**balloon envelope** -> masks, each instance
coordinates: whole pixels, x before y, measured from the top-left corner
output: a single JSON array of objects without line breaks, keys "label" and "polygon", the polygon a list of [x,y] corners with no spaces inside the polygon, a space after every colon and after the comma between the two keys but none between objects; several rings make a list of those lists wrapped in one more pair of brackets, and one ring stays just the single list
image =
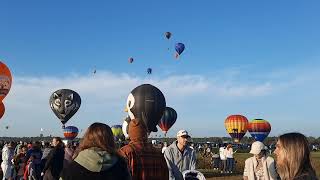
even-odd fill
[{"label": "balloon envelope", "polygon": [[5,112],[5,107],[2,101],[0,104],[0,120],[2,118]]},{"label": "balloon envelope", "polygon": [[172,34],[171,32],[166,32],[165,35],[166,38],[169,39],[170,39],[170,38]]},{"label": "balloon envelope", "polygon": [[51,108],[54,113],[60,120],[62,124],[64,124],[77,112],[80,107],[81,103],[81,99],[78,93],[72,90],[68,89],[61,89],[56,91],[50,96],[49,103]]},{"label": "balloon envelope", "polygon": [[239,142],[243,137],[246,134],[247,130],[248,121],[246,117],[242,115],[229,115],[225,121],[225,126],[226,130],[229,134],[234,140],[235,142]]},{"label": "balloon envelope", "polygon": [[73,140],[77,136],[79,131],[77,127],[73,126],[68,126],[64,128],[63,131],[64,137],[68,140]]},{"label": "balloon envelope", "polygon": [[132,63],[134,60],[131,56],[128,61],[130,62],[128,63]]},{"label": "balloon envelope", "polygon": [[131,119],[135,119],[142,120],[146,126],[149,132],[157,132],[157,126],[162,116],[166,106],[166,103],[165,98],[162,92],[156,87],[152,85],[148,84],[143,84],[133,89],[129,95],[127,99],[127,105],[128,113]]},{"label": "balloon envelope", "polygon": [[115,125],[111,127],[111,128],[115,141],[122,140],[124,139],[124,135],[122,131],[122,125]]},{"label": "balloon envelope", "polygon": [[6,97],[9,92],[11,88],[12,82],[12,77],[11,73],[9,69],[4,63],[0,61],[0,101],[1,101]]},{"label": "balloon envelope", "polygon": [[173,125],[176,121],[177,117],[177,114],[175,110],[174,109],[170,107],[166,107],[162,117],[158,125],[162,130],[163,131],[166,133]]},{"label": "balloon envelope", "polygon": [[152,68],[148,68],[147,71],[148,74],[152,74]]},{"label": "balloon envelope", "polygon": [[175,48],[176,51],[178,55],[182,55],[181,54],[184,50],[185,49],[185,45],[182,43],[176,43]]},{"label": "balloon envelope", "polygon": [[248,130],[252,137],[257,141],[263,142],[263,141],[269,134],[271,130],[271,126],[269,122],[263,119],[253,119],[248,125]]}]

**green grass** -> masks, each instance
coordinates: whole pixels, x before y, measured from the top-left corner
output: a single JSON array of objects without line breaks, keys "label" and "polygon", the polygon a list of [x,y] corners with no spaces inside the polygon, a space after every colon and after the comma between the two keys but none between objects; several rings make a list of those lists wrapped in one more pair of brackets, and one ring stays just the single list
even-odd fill
[{"label": "green grass", "polygon": [[[242,179],[242,175],[244,167],[244,163],[246,159],[252,156],[251,154],[247,153],[236,153],[234,156],[237,163],[236,164],[235,174],[222,174],[218,171],[217,170],[213,170],[210,166],[210,158],[203,158],[202,156],[198,155],[197,168],[198,169],[205,175],[208,180],[213,179],[218,179],[233,180]],[[311,154],[311,158],[312,164],[315,169],[317,173],[318,178],[320,178],[320,151],[316,152],[312,152]]]}]

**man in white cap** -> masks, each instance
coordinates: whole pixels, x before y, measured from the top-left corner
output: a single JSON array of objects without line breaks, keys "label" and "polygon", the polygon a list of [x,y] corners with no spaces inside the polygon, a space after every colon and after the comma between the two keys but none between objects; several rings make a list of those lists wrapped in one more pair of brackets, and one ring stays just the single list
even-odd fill
[{"label": "man in white cap", "polygon": [[166,150],[164,154],[168,167],[169,171],[169,180],[178,180],[183,179],[183,177],[182,172],[186,170],[195,170],[196,164],[196,155],[195,151],[188,146],[188,138],[191,138],[186,130],[180,130],[177,134],[177,141],[174,141]]},{"label": "man in white cap", "polygon": [[271,157],[267,156],[265,146],[262,142],[258,141],[257,141],[252,144],[250,153],[254,155],[253,157],[248,158],[245,162],[245,166],[243,176],[244,180],[261,180],[259,179],[268,180],[276,180],[278,175],[276,174],[274,159]]}]

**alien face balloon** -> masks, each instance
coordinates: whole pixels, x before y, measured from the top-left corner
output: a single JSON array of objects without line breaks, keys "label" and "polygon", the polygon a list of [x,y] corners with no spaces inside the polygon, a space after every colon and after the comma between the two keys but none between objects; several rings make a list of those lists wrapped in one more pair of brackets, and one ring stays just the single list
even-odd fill
[{"label": "alien face balloon", "polygon": [[157,132],[157,127],[156,127],[160,120],[162,116],[165,109],[166,105],[165,97],[164,96],[160,90],[154,86],[149,84],[144,84],[139,86],[132,90],[128,97],[127,101],[127,105],[128,113],[131,119],[135,119],[142,120],[146,126],[148,130],[148,132]]},{"label": "alien face balloon", "polygon": [[72,90],[66,89],[61,89],[56,91],[50,96],[50,98],[49,103],[52,110],[59,119],[61,120],[62,124],[64,124],[77,112],[80,107],[81,103],[81,99],[79,95],[79,94]]},{"label": "alien face balloon", "polygon": [[6,97],[10,90],[12,82],[12,78],[11,73],[9,69],[4,63],[0,61],[0,101],[1,101]]}]

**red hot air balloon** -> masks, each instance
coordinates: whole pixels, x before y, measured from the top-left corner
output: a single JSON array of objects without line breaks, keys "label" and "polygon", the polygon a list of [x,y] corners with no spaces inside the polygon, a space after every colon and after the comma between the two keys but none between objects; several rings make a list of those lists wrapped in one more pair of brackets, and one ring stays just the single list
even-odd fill
[{"label": "red hot air balloon", "polygon": [[63,129],[64,137],[68,140],[72,140],[77,136],[79,131],[77,127],[73,126],[68,126]]},{"label": "red hot air balloon", "polygon": [[163,131],[165,136],[166,136],[167,132],[172,126],[176,121],[177,117],[177,113],[176,112],[173,108],[169,107],[166,107],[162,117],[158,125],[162,130]]},{"label": "red hot air balloon", "polygon": [[0,104],[0,120],[2,118],[5,112],[5,107],[2,101]]},{"label": "red hot air balloon", "polygon": [[253,119],[248,125],[248,130],[252,137],[257,141],[263,142],[263,141],[269,134],[271,130],[271,126],[269,122],[263,119]]},{"label": "red hot air balloon", "polygon": [[234,140],[236,143],[240,142],[240,141],[245,134],[246,134],[247,130],[248,121],[246,117],[242,115],[229,115],[225,121],[225,127],[227,131]]},{"label": "red hot air balloon", "polygon": [[8,67],[1,61],[0,62],[0,101],[1,101],[6,97],[9,92],[11,88],[12,80],[12,76],[10,71]]}]

